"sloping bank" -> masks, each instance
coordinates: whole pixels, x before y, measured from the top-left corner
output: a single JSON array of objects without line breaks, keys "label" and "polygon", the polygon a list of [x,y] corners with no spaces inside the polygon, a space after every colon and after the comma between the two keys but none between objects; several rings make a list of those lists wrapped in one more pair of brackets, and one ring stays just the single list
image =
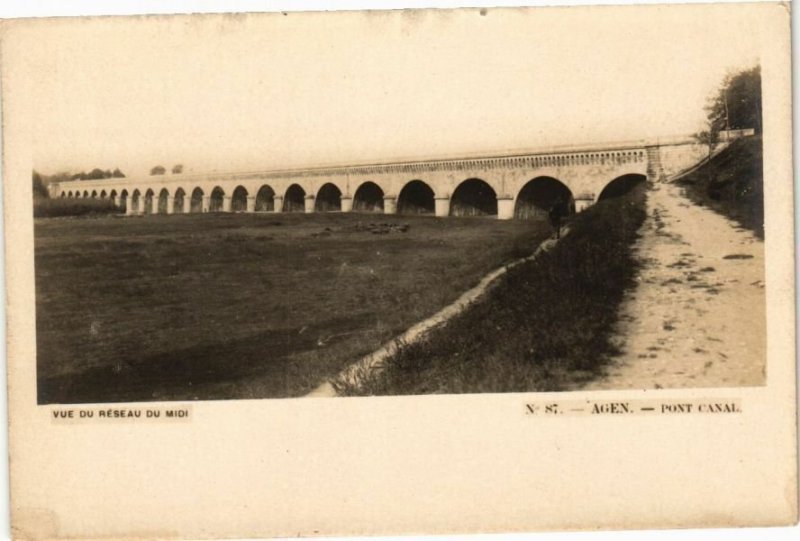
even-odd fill
[{"label": "sloping bank", "polygon": [[552,249],[510,270],[496,287],[463,312],[429,333],[421,340],[403,347],[369,378],[359,378],[358,385],[339,380],[335,385],[339,395],[371,395],[540,391],[554,391],[596,375],[614,349],[609,339],[625,289],[632,284],[637,268],[631,249],[645,216],[645,186],[639,186],[627,195],[598,203],[574,218],[570,233]]},{"label": "sloping bank", "polygon": [[707,206],[719,213],[738,222],[741,226],[752,231],[760,238],[764,238],[764,195],[763,186],[762,139],[760,135],[736,140],[700,167],[681,175],[675,182],[686,189],[686,195],[696,203]]}]

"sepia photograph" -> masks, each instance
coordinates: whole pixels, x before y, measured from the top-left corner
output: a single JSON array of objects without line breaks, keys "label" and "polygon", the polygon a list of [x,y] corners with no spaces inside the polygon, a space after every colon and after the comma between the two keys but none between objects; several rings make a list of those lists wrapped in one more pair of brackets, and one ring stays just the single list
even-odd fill
[{"label": "sepia photograph", "polygon": [[798,522],[796,360],[790,5],[776,2],[341,10],[333,5],[298,11],[59,16],[1,20],[0,29],[11,520],[14,539],[186,539],[472,533],[789,525]]},{"label": "sepia photograph", "polygon": [[[305,17],[291,31],[278,15],[244,19],[222,16],[188,32],[189,16],[138,22],[98,19],[52,25],[40,41],[43,107],[35,120],[33,177],[38,399],[40,404],[260,398],[752,386],[765,382],[765,329],[761,71],[758,49],[746,19],[704,27],[704,40],[725,45],[699,54],[684,44],[696,31],[682,19],[663,23],[670,39],[659,40],[644,26],[634,31],[602,9],[579,23],[590,48],[573,48],[575,32],[550,24],[548,12],[522,12],[499,31],[481,26],[496,14],[476,9],[471,21],[453,29],[437,21],[445,15],[419,12],[375,13],[346,19],[335,13]],[[318,24],[340,29],[331,39],[303,49],[296,47]],[[352,39],[369,28],[374,34],[365,44]],[[456,49],[443,38],[464,33]],[[557,56],[559,60],[540,67],[539,59]]]}]

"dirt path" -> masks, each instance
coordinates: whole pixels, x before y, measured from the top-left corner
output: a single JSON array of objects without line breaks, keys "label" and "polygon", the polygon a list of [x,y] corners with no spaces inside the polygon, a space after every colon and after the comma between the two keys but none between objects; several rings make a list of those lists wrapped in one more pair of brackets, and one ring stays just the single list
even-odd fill
[{"label": "dirt path", "polygon": [[764,282],[764,244],[757,237],[713,211],[694,204],[681,194],[682,188],[673,184],[657,184],[648,194],[648,216],[636,247],[638,257],[642,263],[637,285],[623,302],[615,341],[623,352],[608,369],[605,376],[584,387],[588,389],[636,389],[762,385],[765,381],[766,330]]}]

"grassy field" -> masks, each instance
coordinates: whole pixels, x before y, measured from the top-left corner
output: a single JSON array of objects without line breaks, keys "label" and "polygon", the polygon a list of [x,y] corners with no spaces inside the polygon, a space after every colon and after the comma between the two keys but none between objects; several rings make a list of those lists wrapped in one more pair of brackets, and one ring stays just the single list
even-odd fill
[{"label": "grassy field", "polygon": [[744,227],[751,230],[760,238],[764,239],[763,173],[762,154],[762,140],[761,136],[738,139],[702,167],[677,181],[677,183],[686,187],[686,193],[694,202],[705,205],[734,220]]},{"label": "grassy field", "polygon": [[335,384],[340,394],[365,395],[547,391],[559,391],[595,377],[616,349],[609,340],[624,291],[631,286],[637,270],[632,247],[645,216],[645,186],[641,184],[626,195],[601,201],[575,217],[570,232],[551,250],[510,270],[506,276],[478,302],[421,341],[406,347],[386,363],[384,370],[363,385],[341,382]]},{"label": "grassy field", "polygon": [[39,403],[49,403],[278,397],[302,395],[415,322],[437,311],[502,263],[531,253],[551,229],[540,222],[345,214],[288,215],[206,214],[136,218],[106,217],[35,220],[35,251]]}]

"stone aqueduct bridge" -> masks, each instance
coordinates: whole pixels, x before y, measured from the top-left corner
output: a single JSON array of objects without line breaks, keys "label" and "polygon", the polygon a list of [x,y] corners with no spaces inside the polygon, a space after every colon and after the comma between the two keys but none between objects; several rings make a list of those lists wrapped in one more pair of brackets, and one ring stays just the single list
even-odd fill
[{"label": "stone aqueduct bridge", "polygon": [[111,198],[129,214],[164,214],[219,211],[272,212],[352,210],[392,213],[433,213],[437,216],[496,214],[501,220],[543,213],[558,198],[569,201],[578,212],[625,184],[646,179],[652,181],[697,162],[702,156],[702,150],[684,138],[655,144],[641,142],[593,147],[555,149],[507,155],[272,171],[164,175],[61,182],[50,186],[51,197]]}]

